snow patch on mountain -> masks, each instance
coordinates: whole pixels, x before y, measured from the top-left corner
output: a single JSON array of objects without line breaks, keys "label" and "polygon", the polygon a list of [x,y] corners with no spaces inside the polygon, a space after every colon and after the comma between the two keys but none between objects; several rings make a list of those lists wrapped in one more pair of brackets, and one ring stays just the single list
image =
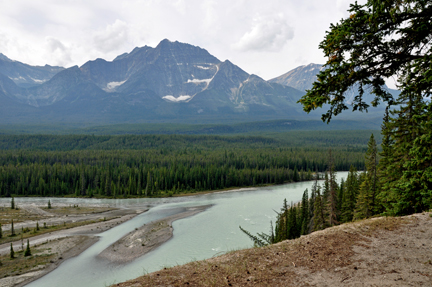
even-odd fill
[{"label": "snow patch on mountain", "polygon": [[170,95],[167,95],[163,97],[163,99],[173,102],[177,102],[186,101],[192,97],[188,95],[181,95],[176,98],[174,96]]},{"label": "snow patch on mountain", "polygon": [[207,70],[211,69],[209,68],[211,67],[206,67],[198,65],[196,67],[200,69]]},{"label": "snow patch on mountain", "polygon": [[111,82],[107,84],[107,90],[111,90],[114,89],[119,86],[125,83],[127,81],[125,80],[126,81],[116,82]]},{"label": "snow patch on mountain", "polygon": [[197,84],[202,83],[206,83],[208,85],[211,81],[214,78],[209,78],[211,79],[200,79],[202,80],[198,79],[188,79],[187,83],[193,83]]},{"label": "snow patch on mountain", "polygon": [[41,84],[46,82],[48,80],[43,80],[35,79],[31,77],[29,78],[34,81],[36,83],[37,83]]}]

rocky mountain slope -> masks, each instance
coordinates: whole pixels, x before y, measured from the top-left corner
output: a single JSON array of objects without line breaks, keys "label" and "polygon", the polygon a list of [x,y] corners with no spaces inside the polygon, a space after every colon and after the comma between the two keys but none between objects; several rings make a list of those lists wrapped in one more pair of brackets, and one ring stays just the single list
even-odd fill
[{"label": "rocky mountain slope", "polygon": [[269,80],[270,83],[276,83],[292,87],[296,89],[301,91],[305,91],[312,88],[313,82],[315,82],[317,78],[316,75],[323,69],[323,65],[310,63],[312,64],[300,66],[278,77]]},{"label": "rocky mountain slope", "polygon": [[[278,77],[269,80],[268,82],[290,86],[305,93],[308,90],[312,88],[313,84],[317,79],[317,74],[324,68],[323,65],[310,63],[312,64],[300,66]],[[382,117],[386,106],[382,104],[375,108],[369,108],[367,117]],[[349,108],[357,94],[357,86],[354,87],[345,92],[346,103]],[[369,105],[374,100],[375,96],[366,89],[362,99]],[[312,111],[310,115],[316,115],[321,114],[327,109],[325,105],[324,108],[316,111]],[[387,87],[387,89],[395,98],[399,95],[399,91],[391,89]],[[348,115],[348,118],[365,117],[365,115],[360,113]],[[346,114],[343,114],[337,118],[347,118]]]},{"label": "rocky mountain slope", "polygon": [[73,67],[60,71],[47,81],[39,85],[26,88],[19,86],[11,80],[11,75],[3,71],[0,80],[2,96],[8,98],[0,108],[0,122],[13,122],[18,118],[28,120],[63,122],[101,122],[105,123],[176,120],[193,121],[227,119],[268,119],[305,117],[296,101],[301,97],[302,92],[290,87],[274,83],[269,83],[257,76],[249,74],[229,61],[222,62],[201,48],[187,44],[163,40],[157,47],[153,48],[145,46],[119,56],[111,62],[100,59],[90,61],[79,67]]},{"label": "rocky mountain slope", "polygon": [[42,84],[46,82],[50,79],[56,74],[64,69],[63,67],[51,66],[47,65],[43,66],[32,66],[16,61],[10,59],[4,55],[0,53],[0,73],[7,76],[18,86],[25,88],[35,86]]}]

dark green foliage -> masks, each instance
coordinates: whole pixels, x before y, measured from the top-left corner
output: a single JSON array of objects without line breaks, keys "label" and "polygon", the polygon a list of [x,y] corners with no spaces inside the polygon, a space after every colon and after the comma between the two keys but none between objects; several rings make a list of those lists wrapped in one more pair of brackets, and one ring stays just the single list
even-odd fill
[{"label": "dark green foliage", "polygon": [[[142,146],[152,146],[152,148],[131,150],[100,150],[54,151],[0,150],[0,196],[7,196],[4,186],[14,196],[64,196],[111,197],[166,196],[170,194],[267,184],[281,184],[285,182],[300,181],[311,179],[310,169],[316,167],[322,172],[326,167],[325,148],[307,146],[286,148],[283,141],[267,138],[244,137],[240,138],[197,136],[132,136],[122,138],[127,146],[129,141],[138,143],[143,142]],[[361,160],[363,148],[340,147],[334,147],[338,152],[334,159],[335,169],[346,170],[351,164],[360,168],[365,165]],[[68,135],[64,141],[78,139]],[[175,147],[176,142],[179,146]]]},{"label": "dark green foliage", "polygon": [[352,165],[348,174],[343,195],[341,210],[342,215],[341,216],[341,222],[348,222],[352,221],[354,215],[354,211],[356,203],[359,187],[359,183],[357,171],[355,167]]},{"label": "dark green foliage", "polygon": [[27,239],[27,247],[25,251],[24,256],[28,257],[26,256],[31,256],[31,252],[30,248],[29,239]]},{"label": "dark green foliage", "polygon": [[11,202],[11,209],[15,209],[15,204],[14,197],[12,197]]},{"label": "dark green foliage", "polygon": [[324,216],[324,208],[322,200],[322,197],[320,193],[320,189],[319,187],[316,191],[316,195],[314,205],[314,213],[313,217],[314,221],[313,231],[321,230],[325,228],[326,224]]},{"label": "dark green foliage", "polygon": [[16,234],[15,235],[14,225],[13,218],[11,221],[11,236],[15,236]]},{"label": "dark green foliage", "polygon": [[[318,80],[300,101],[306,112],[330,103],[330,109],[323,116],[323,120],[329,121],[333,115],[337,115],[348,108],[345,100],[346,92],[350,89],[358,89],[358,94],[352,103],[353,110],[365,110],[371,105],[376,106],[380,100],[391,104],[394,100],[390,93],[383,87],[386,78],[397,76],[399,87],[403,94],[415,92],[419,95],[430,92],[432,78],[430,77],[431,49],[430,41],[432,34],[432,23],[429,18],[432,13],[432,3],[426,0],[384,1],[369,0],[366,4],[352,4],[349,10],[350,17],[343,19],[336,25],[332,24],[320,46],[328,60],[323,70],[317,76]],[[370,90],[376,96],[371,103],[366,103],[363,95],[366,89]]]},{"label": "dark green foliage", "polygon": [[[329,109],[321,118],[328,123],[331,118],[347,109],[346,92],[353,88],[359,92],[352,101],[353,110],[367,110],[370,104],[376,107],[380,102],[386,104],[386,113],[384,118],[382,162],[379,168],[379,190],[377,181],[368,175],[362,184],[358,212],[359,218],[369,216],[377,212],[382,212],[392,215],[401,215],[424,211],[431,208],[432,172],[431,138],[432,104],[430,98],[432,94],[432,47],[430,43],[432,36],[432,2],[427,0],[387,1],[368,0],[365,5],[353,4],[350,9],[350,17],[331,27],[320,47],[328,58],[326,66],[318,75],[318,80],[300,101],[307,112],[327,104],[331,105]],[[396,77],[398,89],[402,92],[395,99],[384,86],[384,79]],[[367,104],[364,94],[366,89],[376,96]]]},{"label": "dark green foliage", "polygon": [[309,205],[308,190],[306,189],[302,197],[301,206],[301,217],[300,215],[301,230],[300,234],[303,235],[308,234],[308,227],[310,219],[309,214]]},{"label": "dark green foliage", "polygon": [[51,209],[52,208],[50,200],[48,202],[48,207],[46,208]]},{"label": "dark green foliage", "polygon": [[336,176],[336,173],[333,161],[333,157],[331,149],[329,149],[328,160],[328,169],[326,173],[325,182],[326,191],[324,195],[326,200],[327,206],[327,211],[329,218],[328,224],[331,226],[338,224],[338,218],[339,212],[337,208],[338,204],[337,199],[337,192],[338,188],[335,176]]},{"label": "dark green foliage", "polygon": [[375,140],[373,134],[372,134],[368,145],[368,149],[365,156],[366,166],[366,173],[363,175],[364,179],[361,184],[359,189],[359,193],[357,199],[354,217],[356,219],[368,218],[376,213],[377,207],[376,196],[378,192],[377,161],[377,149]]},{"label": "dark green foliage", "polygon": [[258,236],[255,236],[251,234],[251,233],[239,226],[240,230],[246,234],[254,243],[254,246],[258,247],[262,247],[274,243],[269,239],[271,239],[270,236],[263,233],[258,234]]},{"label": "dark green foliage", "polygon": [[10,258],[13,259],[15,258],[15,252],[14,252],[12,243],[10,243]]}]

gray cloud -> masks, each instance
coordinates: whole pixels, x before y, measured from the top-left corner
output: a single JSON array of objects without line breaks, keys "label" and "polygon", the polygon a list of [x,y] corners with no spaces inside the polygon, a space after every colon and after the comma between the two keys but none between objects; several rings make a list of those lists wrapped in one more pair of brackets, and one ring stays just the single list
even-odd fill
[{"label": "gray cloud", "polygon": [[284,16],[280,14],[277,15],[255,18],[251,29],[243,35],[239,41],[233,45],[234,48],[243,51],[268,51],[277,52],[281,50],[289,40],[293,39],[294,35],[293,28],[288,25]]},{"label": "gray cloud", "polygon": [[46,40],[46,45],[48,49],[48,51],[47,51],[51,57],[55,62],[56,65],[65,66],[71,63],[72,62],[70,49],[64,45],[61,41],[55,38],[51,37],[47,37]]},{"label": "gray cloud", "polygon": [[[12,59],[35,65],[81,65],[96,58],[113,59],[118,55],[144,45],[155,46],[164,38],[184,42],[204,48],[221,60],[228,59],[248,72],[257,74],[266,79],[273,78],[294,68],[311,62],[320,63],[324,62],[323,52],[317,49],[331,23],[335,23],[347,15],[346,9],[353,0],[311,0],[307,1],[289,0],[239,0],[235,1],[223,0],[139,0],[127,1],[105,0],[76,0],[72,1],[42,0],[36,1],[28,0],[0,1],[0,51]],[[359,0],[360,4],[367,0]]]},{"label": "gray cloud", "polygon": [[99,32],[94,36],[93,40],[96,48],[101,51],[106,53],[117,50],[121,47],[127,42],[128,38],[128,27],[126,23],[122,21],[117,19],[112,25],[108,25],[104,31]]}]

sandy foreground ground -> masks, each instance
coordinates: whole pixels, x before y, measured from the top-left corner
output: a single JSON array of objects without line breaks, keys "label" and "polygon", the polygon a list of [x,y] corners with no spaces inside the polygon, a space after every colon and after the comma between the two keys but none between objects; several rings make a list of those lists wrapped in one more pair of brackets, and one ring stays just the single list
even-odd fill
[{"label": "sandy foreground ground", "polygon": [[432,286],[432,212],[402,217],[381,217],[341,225],[307,235],[294,240],[289,240],[262,248],[254,248],[237,251],[213,258],[164,269],[114,286],[130,287],[147,286],[244,286],[356,286]]}]

